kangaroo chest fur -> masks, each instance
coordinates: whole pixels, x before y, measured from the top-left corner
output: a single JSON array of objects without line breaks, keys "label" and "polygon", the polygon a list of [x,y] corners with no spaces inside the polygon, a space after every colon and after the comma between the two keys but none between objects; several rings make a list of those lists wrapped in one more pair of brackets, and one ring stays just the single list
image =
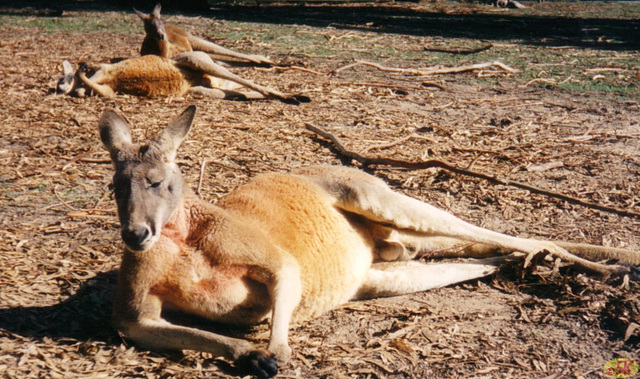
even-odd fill
[{"label": "kangaroo chest fur", "polygon": [[[156,245],[144,254],[153,254],[156,267],[143,268],[157,273],[147,287],[166,304],[217,321],[240,324],[255,323],[269,316],[271,300],[265,285],[258,280],[264,271],[257,264],[226,264],[239,259],[233,257],[238,254],[251,254],[255,248],[273,252],[273,263],[285,255],[298,261],[302,284],[302,299],[294,313],[293,320],[298,321],[318,316],[353,298],[372,262],[373,243],[357,220],[351,220],[331,205],[331,197],[306,177],[287,174],[265,174],[257,177],[220,200],[217,207],[192,213],[191,228],[197,230],[191,240],[169,229],[163,230],[163,235]],[[198,232],[200,222],[207,225],[207,232]]]},{"label": "kangaroo chest fur", "polygon": [[[209,318],[215,321],[239,324],[253,324],[259,322],[267,316],[270,310],[269,295],[265,285],[253,279],[252,267],[246,265],[212,264],[211,259],[201,251],[184,244],[175,244],[175,250],[170,252],[162,274],[150,288],[150,294],[157,296],[162,299],[165,306],[179,309],[186,312]],[[160,243],[172,244],[172,241],[160,241]]]},{"label": "kangaroo chest fur", "polygon": [[114,64],[107,69],[104,82],[108,82],[115,92],[139,96],[153,97],[164,96],[181,96],[188,92],[193,83],[198,83],[202,77],[202,73],[197,73],[187,69],[179,69],[172,60],[152,55],[146,55],[144,56],[130,59]]}]

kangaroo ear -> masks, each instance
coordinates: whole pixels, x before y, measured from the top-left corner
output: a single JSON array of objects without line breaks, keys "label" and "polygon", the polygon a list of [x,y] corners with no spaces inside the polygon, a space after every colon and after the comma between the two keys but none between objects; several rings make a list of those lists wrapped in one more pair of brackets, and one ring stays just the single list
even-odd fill
[{"label": "kangaroo ear", "polygon": [[153,143],[157,145],[164,154],[167,161],[174,161],[178,148],[187,135],[192,125],[196,111],[196,105],[190,106],[167,126],[160,135]]},{"label": "kangaroo ear", "polygon": [[152,13],[155,18],[160,18],[161,4],[159,3],[157,3],[154,8],[152,12]]},{"label": "kangaroo ear", "polygon": [[137,10],[136,8],[133,8],[134,11],[139,18],[144,21],[150,18],[150,15],[149,15]]},{"label": "kangaroo ear", "polygon": [[108,110],[104,112],[99,121],[99,130],[101,139],[106,149],[110,152],[111,158],[114,163],[117,161],[118,153],[132,144],[132,140],[129,125],[125,119],[112,110]]},{"label": "kangaroo ear", "polygon": [[75,73],[75,71],[72,65],[69,61],[65,60],[62,62],[63,70],[63,75],[67,76],[68,75],[74,75]]}]

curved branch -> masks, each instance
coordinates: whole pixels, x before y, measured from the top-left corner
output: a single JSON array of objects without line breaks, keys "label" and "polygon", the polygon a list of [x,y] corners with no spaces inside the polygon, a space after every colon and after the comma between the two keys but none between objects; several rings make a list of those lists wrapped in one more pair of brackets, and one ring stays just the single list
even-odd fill
[{"label": "curved branch", "polygon": [[365,166],[375,165],[382,166],[397,167],[415,170],[431,168],[439,168],[462,175],[483,179],[488,181],[493,184],[497,184],[514,187],[527,190],[531,192],[549,197],[559,199],[574,204],[622,216],[634,218],[640,218],[640,213],[605,206],[585,201],[580,199],[516,181],[507,179],[503,179],[487,174],[467,169],[460,168],[447,162],[440,160],[431,160],[419,162],[410,162],[388,158],[370,157],[366,157],[352,151],[345,149],[340,140],[330,133],[310,124],[305,124],[305,128],[332,142],[342,156],[356,161]]}]

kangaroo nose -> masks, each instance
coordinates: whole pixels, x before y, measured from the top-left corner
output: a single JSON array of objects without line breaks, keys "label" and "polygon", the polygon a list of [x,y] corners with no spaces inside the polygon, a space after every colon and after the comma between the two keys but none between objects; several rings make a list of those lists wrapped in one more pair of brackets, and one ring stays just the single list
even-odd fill
[{"label": "kangaroo nose", "polygon": [[151,237],[151,232],[150,228],[146,225],[134,225],[122,229],[121,235],[123,240],[128,247],[134,251],[138,251],[142,250],[145,244]]}]

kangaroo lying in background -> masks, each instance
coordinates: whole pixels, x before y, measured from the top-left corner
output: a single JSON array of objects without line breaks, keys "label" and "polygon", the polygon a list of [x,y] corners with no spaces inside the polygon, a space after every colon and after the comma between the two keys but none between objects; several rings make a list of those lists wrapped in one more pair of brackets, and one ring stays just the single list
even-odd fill
[{"label": "kangaroo lying in background", "polygon": [[273,65],[273,62],[266,57],[259,55],[249,55],[236,52],[225,48],[214,43],[192,35],[181,28],[173,25],[165,25],[160,15],[161,6],[158,2],[151,14],[146,14],[135,9],[133,10],[143,22],[146,35],[143,41],[141,49],[141,55],[157,55],[166,58],[171,58],[180,53],[194,51],[202,51],[213,55],[222,60],[230,58],[234,60],[248,62],[260,65]]},{"label": "kangaroo lying in background", "polygon": [[[595,263],[577,257],[553,242],[512,237],[471,225],[440,209],[393,191],[381,180],[356,169],[334,166],[309,167],[292,174],[274,173],[259,175],[219,200],[216,205],[203,201],[186,186],[175,161],[177,150],[189,131],[195,115],[195,106],[190,106],[154,139],[144,144],[133,143],[128,123],[114,111],[105,111],[99,122],[100,136],[114,163],[113,183],[125,249],[114,304],[114,324],[125,336],[141,346],[151,349],[189,349],[209,352],[235,361],[236,366],[260,377],[276,375],[277,363],[289,360],[292,352],[288,344],[288,325],[320,315],[350,300],[413,293],[485,276],[496,271],[503,258],[460,263],[426,264],[410,259],[446,247],[473,243],[506,252],[518,251],[531,256],[544,252],[601,273],[626,274],[628,267]],[[257,348],[247,341],[170,323],[161,316],[164,305],[219,322],[237,324],[254,324],[270,317],[271,333],[267,350]],[[580,244],[583,248],[609,255],[610,249]],[[626,251],[632,259],[640,259],[640,254]]]},{"label": "kangaroo lying in background", "polygon": [[[204,52],[185,52],[177,55],[171,59],[150,55],[125,60],[112,64],[99,64],[96,68],[84,64],[76,71],[68,61],[63,61],[63,77],[58,80],[57,92],[81,97],[93,92],[104,97],[113,97],[117,93],[149,97],[168,96],[182,97],[188,92],[221,99],[243,100],[266,99],[276,99],[286,103],[297,104],[311,101],[307,96],[285,94],[237,76],[215,62]],[[242,85],[252,91],[237,91]]]}]

